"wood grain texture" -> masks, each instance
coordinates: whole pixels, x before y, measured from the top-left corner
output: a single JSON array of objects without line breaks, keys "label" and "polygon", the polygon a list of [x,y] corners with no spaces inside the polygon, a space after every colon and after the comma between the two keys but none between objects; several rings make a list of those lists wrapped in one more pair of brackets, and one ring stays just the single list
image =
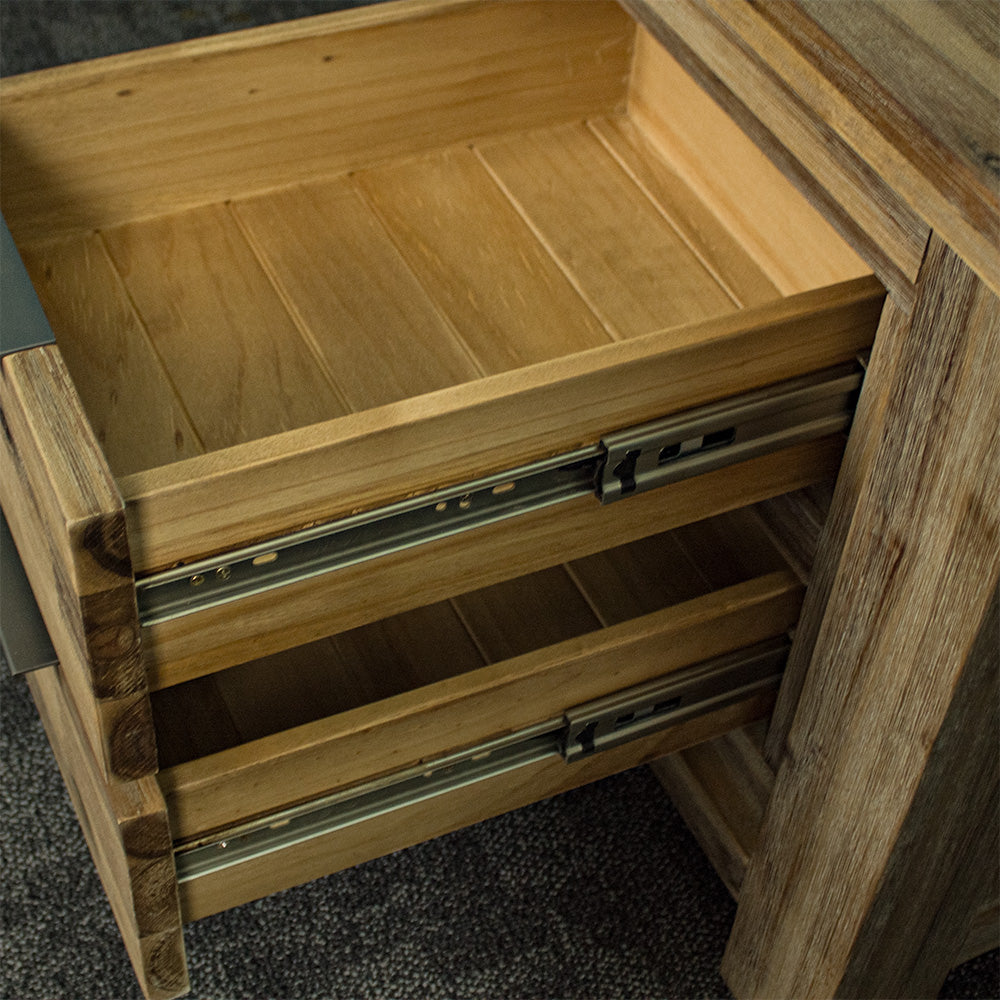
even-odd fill
[{"label": "wood grain texture", "polygon": [[623,105],[631,43],[630,21],[614,3],[507,4],[421,1],[411,5],[381,5],[363,13],[345,12],[291,24],[104,59],[3,80],[2,163],[4,213],[17,240],[104,227],[258,193],[488,134],[618,110]]},{"label": "wood grain texture", "polygon": [[133,779],[156,771],[156,761],[145,676],[143,671],[137,611],[122,500],[84,415],[57,347],[43,347],[5,357],[0,395],[4,431],[0,447],[0,499],[60,661],[60,666],[97,759],[108,774]]},{"label": "wood grain texture", "polygon": [[832,475],[839,463],[843,444],[840,435],[792,448],[630,498],[628,502],[604,506],[589,496],[385,556],[284,587],[142,629],[144,657],[150,688],[157,689],[307,642],[390,615],[496,583],[670,529],[694,519],[736,508]]},{"label": "wood grain texture", "polygon": [[649,761],[762,717],[768,711],[771,695],[763,694],[569,765],[558,756],[467,787],[315,839],[220,874],[198,878],[181,886],[181,902],[185,921],[191,921],[429,839]]},{"label": "wood grain texture", "polygon": [[689,557],[678,540],[676,530],[643,538],[631,543],[575,560],[568,565],[569,572],[604,626],[616,624],[667,606],[708,593],[712,588]]},{"label": "wood grain texture", "polygon": [[381,225],[346,179],[285,190],[234,204],[234,211],[290,311],[323,360],[343,400],[355,411],[414,396],[469,380],[483,374],[443,315],[438,311],[406,265]]},{"label": "wood grain texture", "polygon": [[577,290],[615,338],[635,336],[723,314],[735,306],[731,298],[679,234],[673,224],[622,169],[583,122],[528,132],[477,144],[476,151],[543,245],[549,250]]},{"label": "wood grain texture", "polygon": [[587,304],[533,234],[472,151],[461,146],[435,155],[356,174],[353,178],[382,220],[412,270],[458,331],[483,371],[493,374],[606,344],[610,337]]},{"label": "wood grain texture", "polygon": [[[346,417],[120,479],[136,572],[145,572],[386,503],[420,492],[498,471],[597,441],[602,434],[847,360],[871,344],[885,294],[873,279],[865,278],[680,329],[653,334]],[[383,456],[379,477],[371,476],[371,455]]]},{"label": "wood grain texture", "polygon": [[[1000,896],[1000,875],[997,864],[1000,830],[1000,751],[996,739],[1000,728],[1000,591],[995,590],[907,815],[898,835],[897,844],[837,992],[844,997],[911,997],[938,996],[946,976],[962,954],[974,920],[984,903],[995,902]],[[1000,931],[995,924],[991,947],[996,947]]]},{"label": "wood grain texture", "polygon": [[181,926],[180,908],[169,827],[164,800],[154,777],[149,776],[133,781],[106,781],[81,732],[56,668],[45,668],[28,675],[28,682],[94,861],[143,992],[149,1000],[165,1000],[185,994],[189,988]]},{"label": "wood grain texture", "polygon": [[795,621],[802,589],[790,574],[775,574],[692,600],[634,621],[575,638],[409,692],[162,771],[159,778],[167,800],[175,839],[185,840],[209,830],[384,773],[508,732],[559,717],[567,708],[779,633]]},{"label": "wood grain texture", "polygon": [[95,435],[114,475],[124,475],[202,453],[204,448],[110,260],[99,234],[88,234],[80,238],[19,248]]},{"label": "wood grain texture", "polygon": [[995,42],[1000,34],[1000,16],[994,4],[928,5],[886,0],[852,11],[812,0],[799,4],[762,5],[758,16],[766,25],[742,18],[740,10],[725,13],[743,38],[766,54],[767,61],[815,107],[824,109],[824,117],[982,277],[994,292],[1000,293],[1000,257],[995,250],[1000,239],[1000,136],[1000,59]]},{"label": "wood grain texture", "polygon": [[779,296],[780,292],[759,265],[713,211],[695,196],[690,187],[660,154],[638,126],[627,116],[589,120],[588,126],[634,181],[663,212],[685,242],[733,299],[741,306],[760,305]]},{"label": "wood grain texture", "polygon": [[785,751],[785,745],[815,648],[848,533],[854,517],[863,486],[873,466],[881,439],[890,388],[893,384],[900,355],[910,331],[910,317],[890,297],[886,302],[865,380],[862,387],[824,530],[818,542],[816,557],[811,567],[809,585],[765,744],[765,755],[770,765],[777,770]]},{"label": "wood grain texture", "polygon": [[764,761],[757,733],[764,728],[760,725],[736,730],[654,761],[651,767],[730,893],[737,899],[749,863],[757,844],[765,810],[773,787],[774,775]]},{"label": "wood grain texture", "polygon": [[[903,305],[912,302],[912,288],[929,236],[929,225],[862,156],[849,146],[766,62],[771,51],[760,54],[745,46],[722,11],[717,18],[704,4],[682,0],[625,0],[625,5],[715,101],[725,113],[749,137],[855,249]],[[637,60],[630,107],[636,120],[650,119],[654,135],[663,127],[656,117],[656,106],[671,107],[673,90],[657,53],[658,66],[650,73],[639,75],[644,63]],[[710,175],[715,168],[711,156],[697,164]],[[640,55],[644,48],[657,52],[658,46],[640,36]],[[755,199],[740,199],[736,209],[743,212]],[[691,81],[682,73],[671,80],[688,87]],[[702,144],[694,143],[690,148],[696,157]]]},{"label": "wood grain texture", "polygon": [[103,233],[113,261],[203,443],[211,451],[350,412],[333,385],[332,377],[300,333],[225,205],[219,205],[112,229]]},{"label": "wood grain texture", "polygon": [[[835,996],[857,956],[868,955],[866,975],[878,980],[874,956],[859,937],[878,904],[879,889],[905,850],[898,835],[919,791],[945,808],[955,784],[925,769],[1000,570],[1000,303],[941,242],[933,241],[919,283],[915,313],[899,357],[871,470],[863,485],[770,804],[760,846],[748,873],[723,969],[736,993],[749,996]],[[875,948],[879,962],[891,962]]]},{"label": "wood grain texture", "polygon": [[457,596],[451,601],[486,663],[493,663],[597,630],[601,624],[563,566],[556,567]]},{"label": "wood grain texture", "polygon": [[[630,117],[666,160],[743,245],[784,295],[857,276],[867,269],[822,217],[740,129],[744,122],[727,106],[714,103],[720,96],[716,88],[703,93],[698,75],[690,76],[690,60],[676,61],[678,46],[671,46],[673,56],[647,32],[639,31],[629,98]],[[685,4],[669,4],[663,14],[665,21],[689,27]]]}]

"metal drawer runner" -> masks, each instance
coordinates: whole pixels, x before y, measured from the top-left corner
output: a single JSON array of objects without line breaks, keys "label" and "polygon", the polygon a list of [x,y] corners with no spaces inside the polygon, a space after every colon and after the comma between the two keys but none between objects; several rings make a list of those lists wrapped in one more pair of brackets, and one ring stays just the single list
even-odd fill
[{"label": "metal drawer runner", "polygon": [[178,877],[181,883],[209,875],[537,762],[561,756],[568,764],[734,703],[760,692],[777,688],[790,645],[786,636],[676,671],[667,676],[569,710],[558,718],[259,819],[197,842],[182,845],[174,852]]},{"label": "metal drawer runner", "polygon": [[850,363],[606,436],[593,446],[509,470],[142,578],[136,585],[140,621],[144,625],[154,625],[297,582],[378,557],[590,494],[606,505],[646,491],[800,443],[848,430],[862,379],[861,364]]}]

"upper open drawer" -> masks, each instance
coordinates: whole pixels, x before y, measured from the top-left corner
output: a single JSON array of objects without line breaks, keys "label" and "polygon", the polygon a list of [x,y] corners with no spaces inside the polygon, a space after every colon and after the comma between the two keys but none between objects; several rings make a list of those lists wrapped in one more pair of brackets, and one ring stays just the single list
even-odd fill
[{"label": "upper open drawer", "polygon": [[[126,638],[127,613],[112,616],[116,639],[109,644],[105,596],[153,573],[216,556],[325,522],[593,445],[609,434],[848,361],[873,339],[884,293],[855,255],[662,50],[613,3],[449,3],[390,4],[7,79],[0,114],[4,212],[59,343],[5,358],[2,401],[11,445],[3,505],[22,505],[11,525],[28,561],[63,554],[68,585],[104,631],[83,653],[137,660],[126,681],[108,667],[103,697],[131,697],[148,675],[156,687],[242,660],[248,643],[268,642],[267,652],[804,485],[835,472],[838,446],[828,440],[797,445],[610,517],[595,505],[525,522],[519,539],[484,528],[483,547],[440,543],[435,559],[402,557],[382,575],[359,575],[298,591],[298,606],[265,595],[233,614],[197,615]],[[44,531],[63,524],[66,538],[31,540],[36,508]]]}]

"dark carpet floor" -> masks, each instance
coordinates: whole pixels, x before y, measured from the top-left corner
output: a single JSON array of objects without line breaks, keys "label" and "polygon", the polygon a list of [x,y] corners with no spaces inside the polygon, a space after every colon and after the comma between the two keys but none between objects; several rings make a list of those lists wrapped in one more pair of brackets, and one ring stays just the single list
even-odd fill
[{"label": "dark carpet floor", "polygon": [[[194,997],[209,998],[561,998],[728,997],[717,970],[735,906],[653,777],[640,769],[195,924],[185,931]],[[24,683],[11,680],[4,669],[0,685],[0,997],[10,1000],[106,1000],[141,996]],[[0,69],[4,75],[358,4],[302,0],[4,0],[0,4]],[[941,996],[984,999],[1000,997],[1000,959],[993,953],[953,971]]]}]

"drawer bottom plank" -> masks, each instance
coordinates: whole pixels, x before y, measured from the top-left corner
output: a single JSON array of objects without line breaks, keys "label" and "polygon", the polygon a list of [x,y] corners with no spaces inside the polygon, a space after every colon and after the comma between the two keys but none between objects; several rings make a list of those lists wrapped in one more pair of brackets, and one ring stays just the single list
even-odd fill
[{"label": "drawer bottom plank", "polygon": [[773,693],[765,692],[658,733],[570,764],[556,756],[382,815],[215,873],[207,874],[180,885],[183,920],[190,922],[310,880],[339,871],[622,771],[719,735],[766,716],[773,704]]}]

